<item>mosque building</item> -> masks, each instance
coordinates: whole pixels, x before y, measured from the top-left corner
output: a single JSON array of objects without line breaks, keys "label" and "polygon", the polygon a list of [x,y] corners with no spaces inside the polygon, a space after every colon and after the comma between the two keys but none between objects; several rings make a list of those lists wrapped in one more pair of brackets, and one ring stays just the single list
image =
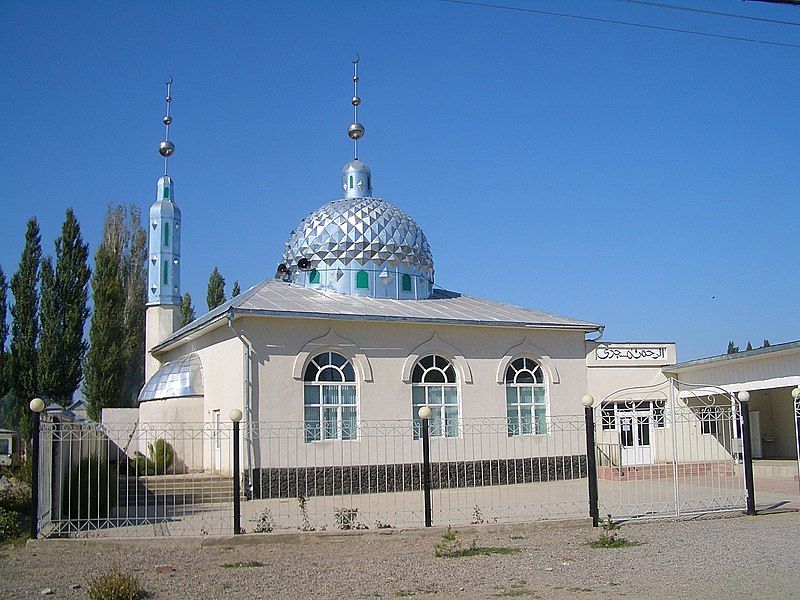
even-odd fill
[{"label": "mosque building", "polygon": [[[290,232],[276,273],[265,273],[266,279],[179,329],[181,213],[166,165],[175,148],[168,136],[171,120],[169,86],[164,121],[167,136],[158,149],[166,162],[149,215],[149,237],[146,382],[139,396],[138,419],[141,423],[203,423],[214,429],[227,422],[232,409],[242,410],[244,427],[258,423],[302,423],[303,460],[313,462],[315,453],[371,441],[359,439],[363,425],[378,421],[405,421],[410,424],[401,454],[407,453],[408,461],[419,454],[417,410],[424,404],[432,409],[431,436],[445,440],[463,435],[459,424],[470,419],[505,419],[510,440],[517,436],[548,444],[548,418],[582,413],[581,398],[589,390],[598,400],[624,387],[656,385],[669,381],[664,369],[676,362],[675,343],[614,343],[602,341],[603,325],[474,297],[436,287],[434,253],[419,223],[398,207],[374,194],[380,184],[357,151],[366,129],[359,121],[358,60],[354,60],[353,122],[347,131],[356,152],[341,171],[340,196],[308,215]],[[229,456],[215,450],[213,441],[184,460],[189,469],[227,469]],[[268,445],[245,435],[245,467],[254,473],[269,466]],[[655,435],[663,405],[654,402],[643,406]],[[625,405],[604,404],[604,416],[624,422]],[[631,460],[651,463],[658,458],[639,451]],[[639,427],[635,441],[641,448],[650,442]]]}]

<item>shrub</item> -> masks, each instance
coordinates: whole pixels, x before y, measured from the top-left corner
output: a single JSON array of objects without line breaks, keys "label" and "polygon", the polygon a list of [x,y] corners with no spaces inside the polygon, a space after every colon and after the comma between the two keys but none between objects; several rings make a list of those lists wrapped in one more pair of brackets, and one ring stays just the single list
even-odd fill
[{"label": "shrub", "polygon": [[138,475],[159,475],[166,474],[169,468],[173,465],[175,457],[174,447],[162,438],[158,438],[154,444],[148,444],[148,457],[138,451],[135,452],[132,467]]},{"label": "shrub", "polygon": [[88,595],[91,600],[136,600],[144,597],[144,594],[140,587],[139,581],[135,576],[121,572],[120,567],[115,567],[110,571],[93,579],[89,583]]},{"label": "shrub", "polygon": [[0,507],[8,511],[23,514],[28,514],[30,510],[31,494],[30,490],[22,487],[16,487],[0,491]]},{"label": "shrub", "polygon": [[117,498],[117,478],[115,472],[110,472],[107,463],[95,457],[83,458],[80,463],[71,469],[69,479],[64,482],[62,500],[62,518],[82,520],[107,517],[111,509],[116,506]]},{"label": "shrub", "polygon": [[271,533],[274,529],[274,524],[270,509],[266,506],[256,521],[256,524],[253,530],[254,533]]},{"label": "shrub", "polygon": [[22,535],[22,529],[20,521],[21,517],[19,513],[7,510],[7,509],[0,507],[0,543],[16,538]]},{"label": "shrub", "polygon": [[619,548],[639,545],[639,542],[630,541],[622,537],[618,537],[618,531],[622,528],[613,522],[611,514],[608,514],[606,520],[602,521],[602,530],[597,540],[590,541],[589,546],[596,548]]}]

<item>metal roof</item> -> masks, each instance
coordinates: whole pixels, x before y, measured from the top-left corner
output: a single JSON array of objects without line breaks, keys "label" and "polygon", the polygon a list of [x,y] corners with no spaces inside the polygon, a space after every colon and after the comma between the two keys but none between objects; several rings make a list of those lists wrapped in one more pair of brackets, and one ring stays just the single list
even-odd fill
[{"label": "metal roof", "polygon": [[676,373],[684,369],[690,369],[709,366],[707,367],[717,366],[723,364],[728,364],[732,361],[741,360],[778,352],[784,352],[788,350],[800,349],[800,340],[754,349],[693,360],[666,366],[662,368],[662,372]]},{"label": "metal roof", "polygon": [[185,337],[195,338],[202,329],[225,318],[227,314],[287,318],[316,318],[320,319],[423,323],[522,328],[565,329],[584,331],[595,331],[601,328],[598,324],[554,315],[522,307],[474,298],[442,289],[435,289],[431,298],[415,300],[358,297],[311,289],[274,279],[269,279],[253,287],[180,329],[155,346],[152,351],[160,351]]},{"label": "metal roof", "polygon": [[151,400],[183,397],[204,396],[204,383],[202,365],[200,359],[197,354],[193,353],[167,363],[154,373],[142,389],[138,397],[139,403]]}]

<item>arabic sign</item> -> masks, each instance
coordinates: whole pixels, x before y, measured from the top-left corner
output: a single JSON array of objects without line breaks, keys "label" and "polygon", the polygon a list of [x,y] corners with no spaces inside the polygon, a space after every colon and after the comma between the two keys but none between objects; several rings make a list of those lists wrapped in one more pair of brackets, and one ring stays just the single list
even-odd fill
[{"label": "arabic sign", "polygon": [[610,360],[616,360],[635,361],[646,360],[661,361],[666,358],[666,346],[645,347],[613,346],[599,346],[596,350],[596,356],[599,361]]}]

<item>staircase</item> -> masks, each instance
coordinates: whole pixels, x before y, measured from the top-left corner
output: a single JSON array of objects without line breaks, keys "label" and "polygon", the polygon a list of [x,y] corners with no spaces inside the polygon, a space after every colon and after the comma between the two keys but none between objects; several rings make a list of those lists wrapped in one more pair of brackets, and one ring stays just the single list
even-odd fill
[{"label": "staircase", "polygon": [[[180,506],[201,504],[232,503],[233,497],[233,482],[230,475],[213,473],[174,474],[120,478],[119,493],[119,505],[131,507],[160,506]],[[244,499],[243,485],[241,499]]]},{"label": "staircase", "polygon": [[[598,479],[618,481],[627,481],[665,479],[675,478],[675,465],[671,463],[656,463],[647,465],[636,465],[621,467],[598,467]],[[715,476],[731,476],[735,475],[734,463],[730,461],[708,461],[704,462],[678,463],[677,468],[678,478],[685,478]]]}]

